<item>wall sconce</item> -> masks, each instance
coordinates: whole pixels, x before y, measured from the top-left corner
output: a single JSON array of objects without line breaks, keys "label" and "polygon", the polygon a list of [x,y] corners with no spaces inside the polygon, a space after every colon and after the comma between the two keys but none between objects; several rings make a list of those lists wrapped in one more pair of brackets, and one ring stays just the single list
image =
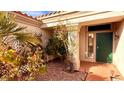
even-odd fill
[{"label": "wall sconce", "polygon": [[118,32],[115,32],[115,39],[119,39],[119,35]]}]

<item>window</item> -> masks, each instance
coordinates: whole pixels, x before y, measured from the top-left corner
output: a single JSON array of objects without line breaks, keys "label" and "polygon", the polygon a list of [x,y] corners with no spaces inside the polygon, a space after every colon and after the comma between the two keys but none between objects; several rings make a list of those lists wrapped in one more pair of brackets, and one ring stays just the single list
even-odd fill
[{"label": "window", "polygon": [[111,24],[104,24],[102,25],[98,25],[92,26],[88,26],[88,31],[94,31],[107,30],[111,30]]},{"label": "window", "polygon": [[93,33],[89,33],[88,36],[88,57],[93,58],[93,57],[94,52],[93,54],[94,47],[94,34]]}]

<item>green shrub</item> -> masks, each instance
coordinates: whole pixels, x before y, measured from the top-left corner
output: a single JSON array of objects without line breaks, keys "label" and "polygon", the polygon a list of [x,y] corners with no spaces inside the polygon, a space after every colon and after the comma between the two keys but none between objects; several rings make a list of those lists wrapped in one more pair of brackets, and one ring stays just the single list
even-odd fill
[{"label": "green shrub", "polygon": [[[37,48],[36,46],[40,43],[40,41],[37,37],[32,35],[33,34],[28,33],[24,33],[21,31],[26,29],[26,27],[22,27],[18,26],[18,24],[14,21],[14,17],[10,14],[5,12],[0,12],[0,80],[30,80],[34,79],[35,75],[35,74],[40,72],[43,73],[46,69],[46,65],[44,64],[44,60],[42,60],[42,48],[41,50],[38,46]],[[19,43],[23,45],[21,50],[18,52],[14,49],[12,49],[12,47],[7,40],[8,40],[11,42],[9,39],[11,38],[15,38],[11,41],[19,41]],[[36,47],[36,48],[36,50],[32,52],[30,47],[34,47],[32,48]],[[6,42],[7,41],[7,44]]]},{"label": "green shrub", "polygon": [[59,57],[65,57],[67,55],[68,51],[68,45],[67,36],[67,32],[60,29],[56,29],[58,30],[54,30],[52,37],[50,38],[46,47],[45,50],[48,55],[53,55]]}]

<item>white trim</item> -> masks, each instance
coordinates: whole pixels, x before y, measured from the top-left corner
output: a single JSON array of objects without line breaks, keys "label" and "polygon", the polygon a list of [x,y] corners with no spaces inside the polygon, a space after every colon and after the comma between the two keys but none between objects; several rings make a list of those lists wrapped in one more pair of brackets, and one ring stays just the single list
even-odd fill
[{"label": "white trim", "polygon": [[[76,17],[68,18],[69,19],[65,18],[61,20],[59,20],[61,23],[62,21],[64,25],[65,24],[67,23],[66,20],[71,23],[73,24],[74,23],[79,23],[83,26],[84,25],[100,24],[100,22],[103,23],[113,22],[121,20],[124,18],[124,12],[92,12],[92,15],[91,12],[89,16],[88,14],[86,15],[85,13],[85,16],[82,16],[75,18]],[[42,20],[44,24],[40,27],[49,27],[57,25],[58,21],[57,19],[55,18],[54,20],[50,20],[48,21]],[[97,23],[93,21],[95,21],[99,22]]]},{"label": "white trim", "polygon": [[52,15],[47,14],[49,15],[46,14],[46,16],[41,16],[43,15],[36,17],[36,18],[40,20],[42,20],[55,17],[63,15],[66,15],[72,13],[79,12],[77,11],[64,11],[60,13],[50,14]]}]

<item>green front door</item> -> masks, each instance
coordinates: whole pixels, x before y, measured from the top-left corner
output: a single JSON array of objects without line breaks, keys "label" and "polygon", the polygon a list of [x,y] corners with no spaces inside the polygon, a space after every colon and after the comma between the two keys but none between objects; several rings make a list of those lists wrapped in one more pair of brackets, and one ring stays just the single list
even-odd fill
[{"label": "green front door", "polygon": [[111,32],[105,32],[107,33],[103,32],[105,33],[96,33],[96,61],[98,62],[102,62],[111,63],[112,61],[112,43],[113,33]]}]

